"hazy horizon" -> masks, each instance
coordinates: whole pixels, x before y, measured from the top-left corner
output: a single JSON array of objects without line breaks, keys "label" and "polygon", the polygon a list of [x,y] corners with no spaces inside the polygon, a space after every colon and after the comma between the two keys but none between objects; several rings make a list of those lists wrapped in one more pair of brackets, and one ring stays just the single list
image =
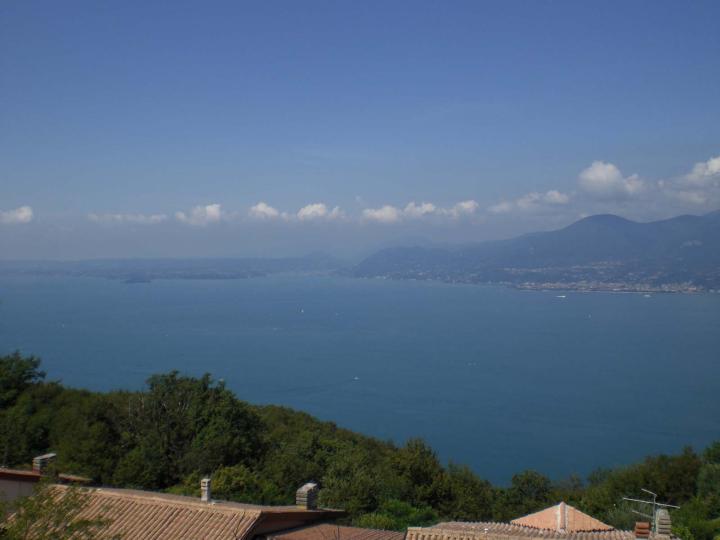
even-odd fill
[{"label": "hazy horizon", "polygon": [[[138,255],[132,254],[115,256],[65,257],[43,257],[9,258],[0,255],[0,262],[34,263],[41,262],[75,262],[109,260],[126,260],[201,259],[286,258],[303,257],[316,255],[333,257],[344,263],[358,262],[367,256],[386,248],[414,246],[435,247],[441,247],[487,241],[510,239],[537,232],[549,232],[561,229],[584,218],[579,218],[564,225],[541,230],[528,230],[504,237],[481,240],[470,238],[461,241],[456,237],[448,239],[432,239],[428,236],[414,235],[400,236],[369,241],[366,245],[348,250],[336,245],[326,245],[318,248],[305,250],[301,247],[285,252],[268,253],[240,252],[234,254],[224,253],[185,255]],[[719,208],[703,214],[680,214],[701,216],[709,213],[720,212]],[[670,216],[666,219],[671,219],[678,216]],[[630,219],[623,216],[618,216],[625,219]]]}]

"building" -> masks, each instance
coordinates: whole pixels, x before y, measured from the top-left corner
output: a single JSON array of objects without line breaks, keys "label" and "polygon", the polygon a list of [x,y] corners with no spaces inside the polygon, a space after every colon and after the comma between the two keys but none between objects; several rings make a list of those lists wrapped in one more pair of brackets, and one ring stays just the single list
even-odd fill
[{"label": "building", "polygon": [[31,495],[36,485],[41,479],[40,473],[30,470],[21,470],[4,468],[0,468],[0,502],[6,502],[14,500],[20,497],[25,497]]},{"label": "building", "polygon": [[334,524],[324,523],[268,535],[265,538],[265,540],[404,540],[405,536],[404,532],[370,529],[342,526]]},{"label": "building", "polygon": [[81,484],[88,483],[89,479],[80,476],[65,474],[55,474],[50,472],[56,456],[55,454],[47,454],[33,458],[33,466],[32,470],[25,470],[4,468],[0,468],[0,502],[8,502],[14,500],[19,497],[25,497],[31,495],[36,485],[41,479],[51,477],[54,482],[65,484]]},{"label": "building", "polygon": [[669,516],[666,511],[661,519],[666,520],[664,529],[651,534],[648,524],[637,524],[635,532],[618,530],[562,502],[559,504],[532,514],[515,519],[509,523],[487,522],[447,522],[428,527],[412,527],[408,529],[406,540],[569,540],[635,540],[640,538],[654,540],[671,540],[670,531]]},{"label": "building", "polygon": [[[106,519],[110,523],[102,532],[101,537],[110,539],[119,536],[136,540],[244,540],[321,521],[336,519],[346,514],[337,510],[311,508],[306,506],[263,506],[213,500],[209,498],[198,498],[135,490],[103,488],[89,488],[87,504],[77,517],[81,519]],[[68,487],[56,486],[60,493]]]},{"label": "building", "polygon": [[[211,478],[201,480],[200,498],[136,490],[99,487],[86,487],[87,499],[76,519],[107,520],[107,525],[100,533],[100,538],[114,539],[118,537],[136,540],[298,540],[310,538],[340,540],[403,540],[404,533],[338,526],[331,522],[346,515],[342,510],[318,508],[318,486],[309,482],[297,489],[295,505],[269,506],[237,503],[212,499]],[[69,488],[67,484],[88,483],[86,478],[54,472],[55,453],[34,458],[32,470],[24,470],[0,468],[0,501],[6,502],[31,495],[42,478],[51,481],[52,496],[63,497]]]},{"label": "building", "polygon": [[[655,530],[651,532],[650,523],[638,523],[634,531],[617,530],[563,502],[540,511],[513,520],[509,523],[489,522],[446,522],[427,527],[411,527],[405,532],[389,531],[342,526],[332,522],[346,515],[344,511],[318,507],[318,485],[309,482],[297,489],[295,504],[286,506],[266,506],[213,500],[210,478],[203,478],[200,487],[201,497],[189,497],[156,492],[98,487],[87,488],[87,501],[76,518],[91,520],[107,520],[108,524],[99,535],[108,540],[119,537],[137,540],[448,540],[672,540],[670,517],[666,510],[659,510],[655,520]],[[34,459],[32,471],[0,469],[0,500],[9,501],[32,494],[33,489],[43,477],[53,479],[52,489],[62,498],[68,491],[68,484],[87,480],[80,477],[52,473],[54,454],[48,454]]]}]

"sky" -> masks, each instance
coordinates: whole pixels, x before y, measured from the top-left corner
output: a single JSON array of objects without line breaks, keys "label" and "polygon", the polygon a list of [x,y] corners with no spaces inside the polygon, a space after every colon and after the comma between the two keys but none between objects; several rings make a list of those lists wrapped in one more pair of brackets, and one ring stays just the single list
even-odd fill
[{"label": "sky", "polygon": [[118,257],[279,256],[318,251],[354,258],[388,245],[479,241],[562,227],[587,215],[610,212],[646,222],[683,213],[701,214],[720,208],[720,3],[647,1],[322,1],[68,1],[6,0],[0,4],[0,259],[66,259]]}]

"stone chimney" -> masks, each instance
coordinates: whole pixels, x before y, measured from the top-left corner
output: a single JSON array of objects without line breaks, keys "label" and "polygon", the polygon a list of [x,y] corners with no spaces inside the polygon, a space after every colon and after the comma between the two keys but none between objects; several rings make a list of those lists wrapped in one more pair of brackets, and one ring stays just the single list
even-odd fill
[{"label": "stone chimney", "polygon": [[634,535],[636,539],[640,540],[644,540],[650,537],[651,530],[651,526],[649,522],[636,522],[634,529]]},{"label": "stone chimney", "polygon": [[212,501],[211,484],[211,479],[208,477],[206,477],[201,480],[201,501],[208,503]]},{"label": "stone chimney", "polygon": [[48,474],[50,468],[54,463],[57,457],[55,453],[49,453],[33,458],[33,471],[34,471],[42,475]]},{"label": "stone chimney", "polygon": [[656,510],[655,519],[655,531],[657,535],[665,536],[669,538],[671,535],[671,520],[670,515],[668,510],[664,508]]},{"label": "stone chimney", "polygon": [[309,510],[313,510],[317,509],[318,487],[316,483],[309,482],[299,488],[296,493],[296,505],[301,508]]}]

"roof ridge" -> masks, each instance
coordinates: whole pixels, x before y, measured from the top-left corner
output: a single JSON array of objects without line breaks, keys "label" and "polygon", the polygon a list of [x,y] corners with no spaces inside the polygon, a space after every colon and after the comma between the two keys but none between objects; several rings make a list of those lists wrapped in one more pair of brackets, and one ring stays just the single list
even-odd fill
[{"label": "roof ridge", "polygon": [[[99,495],[129,500],[137,500],[147,504],[170,505],[184,507],[198,507],[199,509],[216,510],[227,512],[236,512],[240,511],[257,513],[259,516],[264,510],[260,507],[249,505],[245,505],[231,501],[221,501],[203,502],[188,496],[167,493],[117,488],[95,487],[85,488]],[[54,488],[67,489],[68,486],[56,484]]]}]

